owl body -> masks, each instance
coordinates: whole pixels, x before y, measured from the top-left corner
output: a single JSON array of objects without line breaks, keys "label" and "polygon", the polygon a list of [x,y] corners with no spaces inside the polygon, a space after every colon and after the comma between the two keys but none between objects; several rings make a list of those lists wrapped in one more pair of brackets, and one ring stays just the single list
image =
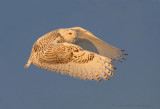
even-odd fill
[{"label": "owl body", "polygon": [[67,74],[76,78],[78,78],[88,80],[95,80],[100,81],[102,77],[104,79],[109,80],[109,77],[106,75],[112,76],[114,75],[111,70],[115,70],[116,68],[112,65],[111,64],[115,58],[116,59],[120,61],[123,59],[122,55],[128,55],[122,52],[123,50],[112,46],[106,43],[100,39],[98,38],[88,31],[80,27],[74,27],[72,28],[68,28],[58,29],[50,32],[46,34],[41,37],[34,43],[29,60],[25,66],[27,68],[29,67],[31,63],[39,67],[53,72],[57,72],[63,74]]}]

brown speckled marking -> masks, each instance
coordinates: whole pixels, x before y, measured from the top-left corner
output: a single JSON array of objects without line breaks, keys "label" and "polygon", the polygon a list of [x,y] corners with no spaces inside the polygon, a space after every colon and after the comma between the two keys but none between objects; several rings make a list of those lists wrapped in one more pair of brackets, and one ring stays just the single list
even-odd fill
[{"label": "brown speckled marking", "polygon": [[[73,56],[72,61],[76,63],[83,63],[81,64],[88,63],[90,60],[91,62],[94,58],[94,54],[92,53],[86,55],[88,55],[87,58],[85,53],[81,53],[81,55],[79,52],[78,56],[76,55],[77,56]],[[84,57],[85,57],[85,58],[84,59]],[[88,59],[88,57],[89,57],[89,58]]]},{"label": "brown speckled marking", "polygon": [[91,80],[94,80],[94,76],[91,72],[89,76]]},{"label": "brown speckled marking", "polygon": [[115,76],[113,75],[115,74],[110,71],[107,72],[111,75],[109,76]]},{"label": "brown speckled marking", "polygon": [[64,42],[64,38],[61,36],[60,36],[59,32],[58,34],[56,30],[54,31],[53,31],[49,33],[48,33],[37,40],[33,46],[33,50],[36,52],[40,51],[44,48],[52,43],[53,43],[56,38],[59,38],[59,42]]},{"label": "brown speckled marking", "polygon": [[[43,50],[39,52],[36,54],[36,58],[38,58],[39,62],[43,63],[54,64],[65,64],[72,61],[72,62],[79,63],[88,63],[88,61],[92,61],[94,57],[94,53],[90,53],[86,54],[81,48],[76,46],[77,47],[70,45],[71,46],[67,46],[62,44],[58,46],[53,46],[53,45],[48,47],[46,50]],[[79,53],[76,53],[77,52]]]}]

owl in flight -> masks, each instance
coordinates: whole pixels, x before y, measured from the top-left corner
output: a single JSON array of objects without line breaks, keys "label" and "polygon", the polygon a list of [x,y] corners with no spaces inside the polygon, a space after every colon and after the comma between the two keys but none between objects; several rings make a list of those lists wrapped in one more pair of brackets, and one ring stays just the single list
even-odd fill
[{"label": "owl in flight", "polygon": [[29,67],[31,63],[39,67],[50,71],[59,73],[63,74],[67,74],[76,78],[87,80],[94,80],[101,81],[101,77],[102,78],[106,80],[110,80],[108,76],[114,76],[114,75],[111,70],[115,70],[116,68],[111,64],[115,59],[121,62],[122,59],[126,60],[125,59],[122,55],[128,55],[125,53],[123,53],[124,50],[117,48],[106,43],[92,34],[92,33],[80,27],[75,27],[71,28],[64,28],[55,30],[48,33],[39,38],[34,44],[29,58],[27,64],[26,63],[25,68]]}]

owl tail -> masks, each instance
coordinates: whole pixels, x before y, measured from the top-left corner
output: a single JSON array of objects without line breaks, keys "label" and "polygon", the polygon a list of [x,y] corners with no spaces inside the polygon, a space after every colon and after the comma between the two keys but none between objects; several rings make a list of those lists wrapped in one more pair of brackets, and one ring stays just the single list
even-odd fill
[{"label": "owl tail", "polygon": [[32,62],[32,58],[33,52],[31,52],[31,54],[25,66],[24,67],[24,68],[28,68]]},{"label": "owl tail", "polygon": [[24,68],[28,68],[30,65],[32,61],[31,62],[30,57],[27,63],[24,67]]},{"label": "owl tail", "polygon": [[28,68],[32,62],[32,59],[35,52],[33,48],[32,49],[32,50],[29,58],[25,66],[24,67],[24,68]]}]

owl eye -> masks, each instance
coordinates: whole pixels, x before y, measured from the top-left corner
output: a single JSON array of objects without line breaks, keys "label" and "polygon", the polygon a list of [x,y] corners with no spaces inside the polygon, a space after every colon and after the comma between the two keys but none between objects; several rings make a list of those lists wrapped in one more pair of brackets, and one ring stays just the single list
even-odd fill
[{"label": "owl eye", "polygon": [[70,35],[72,35],[71,31],[69,34]]}]

